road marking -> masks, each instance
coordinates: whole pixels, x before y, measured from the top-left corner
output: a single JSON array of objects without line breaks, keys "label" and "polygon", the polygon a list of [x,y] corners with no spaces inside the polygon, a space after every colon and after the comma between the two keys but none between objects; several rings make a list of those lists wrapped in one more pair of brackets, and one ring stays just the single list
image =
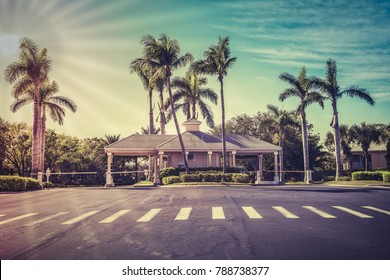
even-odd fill
[{"label": "road marking", "polygon": [[28,213],[30,214],[26,214],[12,218],[5,220],[0,222],[0,226],[1,225],[12,222],[18,220],[33,216],[39,214],[37,213]]},{"label": "road marking", "polygon": [[73,224],[80,221],[85,219],[93,215],[94,215],[100,211],[89,211],[91,212],[87,212],[87,213],[74,218],[62,223],[62,224],[66,225]]},{"label": "road marking", "polygon": [[242,208],[250,219],[261,219],[262,217],[253,207],[245,206],[247,207],[242,207]]},{"label": "road marking", "polygon": [[122,216],[128,213],[129,212],[131,211],[129,210],[121,210],[108,217],[100,221],[99,223],[111,223]]},{"label": "road marking", "polygon": [[284,217],[294,219],[300,218],[283,207],[279,206],[273,206],[272,208],[274,209],[284,216]]},{"label": "road marking", "polygon": [[0,217],[5,216],[7,215],[5,214],[0,214]]},{"label": "road marking", "polygon": [[212,207],[212,219],[225,219],[225,217],[224,212],[222,207]]},{"label": "road marking", "polygon": [[314,207],[310,206],[302,206],[302,207],[315,213],[324,218],[337,218],[337,217],[327,213]]},{"label": "road marking", "polygon": [[180,212],[177,215],[175,219],[176,220],[186,220],[188,219],[190,214],[192,210],[192,208],[181,208]]},{"label": "road marking", "polygon": [[33,226],[33,225],[41,223],[46,221],[60,216],[66,214],[70,212],[60,212],[49,216],[33,222],[26,224],[26,226]]},{"label": "road marking", "polygon": [[340,206],[332,206],[332,207],[348,213],[356,216],[362,218],[373,218],[373,217],[356,211],[352,210],[351,209]]},{"label": "road marking", "polygon": [[149,211],[143,216],[139,219],[138,218],[137,222],[148,222],[154,218],[162,209],[160,208],[155,208],[157,209],[152,209]]},{"label": "road marking", "polygon": [[364,208],[379,212],[389,215],[390,215],[390,211],[388,211],[377,208],[370,206],[361,206]]}]

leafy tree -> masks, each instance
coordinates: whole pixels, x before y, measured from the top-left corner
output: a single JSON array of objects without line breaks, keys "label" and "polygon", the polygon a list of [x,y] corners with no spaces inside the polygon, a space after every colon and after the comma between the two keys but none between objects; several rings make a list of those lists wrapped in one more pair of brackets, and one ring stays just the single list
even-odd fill
[{"label": "leafy tree", "polygon": [[[175,77],[172,81],[172,88],[178,89],[173,95],[173,99],[175,103],[174,107],[176,111],[182,109],[183,113],[187,115],[187,120],[192,118],[197,119],[198,112],[196,107],[199,107],[201,113],[206,122],[209,127],[214,127],[214,120],[213,113],[210,107],[205,103],[204,99],[208,100],[217,105],[218,96],[212,89],[202,87],[207,84],[207,78],[198,76],[199,75],[192,71],[188,71],[184,78],[179,77]],[[165,104],[165,108],[171,107],[169,98]],[[172,117],[171,111],[167,117],[168,120]]]},{"label": "leafy tree", "polygon": [[[351,166],[352,158],[351,146],[350,146],[353,141],[352,136],[347,125],[341,125],[339,126],[340,132],[340,141],[341,147],[342,159],[347,162],[349,166]],[[326,135],[324,143],[328,150],[332,152],[335,152],[334,135],[330,132],[329,131]]]},{"label": "leafy tree", "polygon": [[382,131],[383,127],[379,125],[375,124],[367,124],[364,122],[359,125],[353,125],[350,130],[351,135],[353,140],[356,144],[359,144],[363,151],[363,154],[365,162],[365,169],[367,172],[368,168],[368,151],[370,147],[371,143],[375,143],[379,144],[382,133]]},{"label": "leafy tree", "polygon": [[39,166],[39,162],[41,150],[40,119],[41,114],[40,109],[40,87],[47,78],[48,73],[51,69],[52,65],[52,60],[48,57],[46,48],[40,49],[35,42],[30,39],[23,37],[20,41],[19,47],[20,49],[19,60],[8,65],[5,71],[5,80],[13,85],[14,82],[14,90],[13,94],[17,98],[19,93],[24,92],[24,89],[33,85],[34,89],[34,103],[32,149],[32,172],[42,171]]},{"label": "leafy tree", "polygon": [[187,53],[183,55],[180,54],[180,47],[178,42],[164,34],[163,34],[157,39],[150,35],[144,36],[141,42],[144,46],[144,53],[143,58],[139,59],[138,62],[141,66],[146,66],[155,70],[153,77],[153,81],[159,78],[165,78],[170,101],[172,114],[174,121],[181,149],[186,172],[188,173],[188,163],[186,157],[185,148],[177,118],[174,108],[173,93],[172,95],[171,80],[172,72],[178,68],[184,66],[189,62],[191,62],[193,58],[191,54]]},{"label": "leafy tree", "polygon": [[7,144],[7,134],[9,130],[9,123],[0,117],[0,174],[3,174],[3,162],[5,161]]},{"label": "leafy tree", "polygon": [[317,92],[311,90],[311,85],[309,80],[306,75],[306,70],[304,67],[299,71],[298,77],[294,77],[293,75],[288,73],[284,73],[280,74],[279,78],[284,81],[288,83],[291,87],[286,89],[280,95],[278,100],[283,101],[291,97],[296,97],[300,99],[299,105],[296,110],[296,114],[300,116],[301,124],[302,137],[303,151],[304,167],[305,175],[305,182],[307,182],[307,176],[306,171],[309,170],[309,151],[308,142],[307,119],[305,110],[308,106],[314,103],[318,103],[323,109],[323,97]]},{"label": "leafy tree", "polygon": [[342,174],[341,149],[340,137],[339,120],[337,105],[337,101],[344,96],[354,97],[361,99],[365,101],[370,105],[374,105],[375,103],[370,94],[367,90],[354,85],[341,90],[337,78],[337,69],[336,62],[330,58],[326,63],[326,72],[325,79],[321,79],[316,77],[311,77],[311,82],[314,87],[320,90],[323,94],[325,100],[329,100],[331,103],[333,111],[333,116],[332,120],[331,125],[334,129],[336,166],[336,181]]},{"label": "leafy tree", "polygon": [[[225,120],[225,112],[224,83],[224,78],[227,74],[228,70],[234,65],[237,59],[236,57],[230,57],[230,41],[229,37],[219,37],[219,42],[215,45],[210,47],[204,54],[204,59],[195,62],[191,67],[195,72],[205,74],[213,75],[217,75],[220,86],[221,106],[222,120],[221,125],[223,152],[223,158],[226,159]],[[223,160],[223,172],[226,173],[226,160]]]}]

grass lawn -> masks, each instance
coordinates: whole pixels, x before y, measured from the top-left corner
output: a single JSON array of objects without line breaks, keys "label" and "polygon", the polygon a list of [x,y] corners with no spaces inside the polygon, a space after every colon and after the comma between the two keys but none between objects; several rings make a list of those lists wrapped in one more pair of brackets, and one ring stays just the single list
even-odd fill
[{"label": "grass lawn", "polygon": [[390,182],[377,181],[373,180],[362,180],[360,181],[331,181],[322,183],[322,184],[327,185],[338,185],[357,186],[390,186]]}]

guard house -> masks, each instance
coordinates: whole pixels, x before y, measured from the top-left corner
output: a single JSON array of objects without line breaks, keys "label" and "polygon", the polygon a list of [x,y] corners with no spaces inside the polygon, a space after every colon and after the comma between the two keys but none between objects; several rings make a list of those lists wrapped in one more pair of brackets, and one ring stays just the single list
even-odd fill
[{"label": "guard house", "polygon": [[[108,169],[106,179],[106,186],[115,186],[111,174],[111,164],[116,156],[149,156],[153,158],[154,166],[154,174],[159,174],[159,169],[167,167],[179,167],[183,165],[183,160],[179,140],[177,135],[144,135],[134,134],[105,147],[105,151],[108,156]],[[220,167],[222,155],[222,137],[209,134],[200,131],[201,122],[195,119],[189,119],[183,123],[185,130],[182,134],[187,160],[189,167]],[[280,147],[248,135],[226,135],[227,166],[236,167],[236,157],[246,155],[258,156],[259,166],[256,183],[263,183],[263,156],[267,154],[273,154],[274,160],[274,185],[279,183],[279,174],[280,158],[282,151]],[[154,176],[155,183],[158,183],[159,176]]]}]

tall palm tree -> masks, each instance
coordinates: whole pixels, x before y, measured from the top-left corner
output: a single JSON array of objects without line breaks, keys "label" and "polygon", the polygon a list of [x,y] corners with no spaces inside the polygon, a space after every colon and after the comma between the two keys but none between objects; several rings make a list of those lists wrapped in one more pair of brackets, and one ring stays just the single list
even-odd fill
[{"label": "tall palm tree", "polygon": [[[339,126],[340,134],[340,136],[341,152],[343,156],[343,160],[347,162],[349,167],[350,165],[351,167],[352,157],[351,146],[350,146],[353,141],[352,136],[350,132],[350,128],[346,125],[343,124]],[[325,141],[325,146],[330,150],[334,152],[335,148],[334,140],[334,136],[333,133],[329,132],[326,134]]]},{"label": "tall palm tree", "polygon": [[[269,122],[275,127],[276,134],[274,138],[276,143],[281,147],[283,152],[283,142],[285,134],[286,129],[288,126],[295,127],[299,126],[295,120],[293,111],[287,111],[279,108],[273,105],[269,104],[267,108],[270,114],[271,118],[265,122],[265,124]],[[283,168],[284,168],[282,151],[279,155],[280,157],[280,178],[281,182],[284,182]]]},{"label": "tall palm tree", "polygon": [[351,135],[354,142],[360,145],[363,151],[363,154],[365,162],[365,169],[367,172],[368,168],[368,151],[370,147],[371,143],[375,143],[379,144],[381,139],[382,132],[383,126],[382,126],[375,124],[367,124],[364,122],[360,124],[362,125],[353,125],[350,130]]},{"label": "tall palm tree", "polygon": [[283,91],[279,96],[279,100],[283,101],[290,97],[297,97],[301,100],[296,110],[296,114],[300,116],[302,137],[303,155],[304,160],[305,182],[308,183],[307,172],[310,168],[309,161],[308,132],[307,125],[306,113],[305,111],[308,106],[314,103],[318,103],[322,108],[324,107],[323,102],[323,98],[320,93],[311,90],[309,80],[306,75],[306,70],[304,66],[300,71],[297,78],[286,72],[280,74],[279,78],[284,81],[288,83],[291,87]]},{"label": "tall palm tree", "polygon": [[330,101],[332,106],[333,112],[333,116],[332,121],[330,125],[334,128],[335,147],[336,167],[336,181],[342,174],[341,147],[340,140],[339,119],[338,115],[337,102],[340,99],[344,96],[355,97],[366,101],[369,105],[373,106],[375,102],[372,98],[367,90],[354,85],[341,90],[337,78],[337,70],[336,61],[329,59],[326,63],[326,74],[325,79],[321,79],[316,77],[311,77],[311,81],[313,86],[318,89],[323,93],[325,99]]},{"label": "tall palm tree", "polygon": [[153,105],[153,92],[155,85],[152,80],[152,77],[154,73],[153,69],[147,65],[143,64],[143,58],[137,58],[130,63],[130,72],[133,73],[137,73],[143,84],[144,88],[148,91],[149,107],[149,134],[154,134],[154,126]]},{"label": "tall palm tree", "polygon": [[219,41],[217,45],[209,47],[209,49],[204,52],[204,59],[196,62],[191,67],[195,72],[205,74],[213,75],[217,75],[220,85],[221,105],[222,121],[221,125],[222,131],[222,137],[223,167],[223,172],[226,173],[226,151],[225,128],[225,115],[224,92],[224,76],[226,76],[229,69],[233,66],[237,59],[236,57],[230,57],[229,37],[219,37]]},{"label": "tall palm tree", "polygon": [[[62,96],[56,96],[59,90],[58,84],[54,81],[52,83],[46,82],[41,85],[40,92],[40,104],[39,102],[41,115],[40,120],[40,136],[41,140],[39,164],[39,169],[44,171],[44,166],[45,150],[46,140],[45,136],[46,132],[46,110],[48,110],[51,118],[55,122],[57,122],[61,125],[63,125],[65,114],[65,107],[72,111],[72,112],[76,112],[77,108],[76,104],[69,98]],[[24,106],[34,102],[34,88],[30,87],[23,92],[17,94],[19,97],[15,100],[11,106],[11,111],[15,112]]]},{"label": "tall palm tree", "polygon": [[[210,128],[214,128],[214,120],[213,113],[210,107],[205,103],[204,99],[207,99],[213,103],[217,105],[218,96],[212,89],[202,87],[207,84],[207,78],[198,76],[194,71],[188,71],[184,78],[179,77],[175,77],[172,81],[172,87],[178,89],[173,95],[174,105],[176,111],[182,109],[186,115],[188,119],[197,119],[198,112],[196,107],[199,107],[201,113],[207,124]],[[166,109],[170,107],[170,100],[168,99],[165,105]],[[168,121],[172,114],[171,111],[168,115]],[[183,101],[180,103],[178,102]]]},{"label": "tall palm tree", "polygon": [[32,164],[32,172],[35,173],[41,171],[39,164],[41,140],[40,137],[40,118],[41,114],[40,109],[40,88],[42,84],[47,78],[48,73],[52,67],[52,60],[48,57],[46,48],[40,49],[36,43],[28,38],[24,37],[20,40],[19,47],[20,49],[19,60],[8,65],[5,71],[5,80],[13,85],[14,82],[14,93],[18,92],[22,92],[32,84],[34,88],[34,94],[33,98],[34,102],[33,119]]},{"label": "tall palm tree", "polygon": [[180,54],[180,47],[178,41],[163,34],[157,39],[150,35],[147,35],[142,38],[141,42],[144,46],[144,56],[140,60],[140,65],[145,65],[155,70],[153,77],[153,80],[164,77],[166,82],[166,86],[168,91],[171,104],[171,109],[181,149],[186,172],[188,173],[188,164],[185,151],[185,148],[174,107],[173,97],[171,85],[171,80],[172,72],[178,68],[184,66],[193,60],[192,54],[187,53],[183,55]]},{"label": "tall palm tree", "polygon": [[160,126],[156,131],[158,130],[162,134],[166,134],[166,131],[165,126],[167,122],[165,113],[164,100],[164,91],[166,87],[166,85],[165,81],[166,81],[165,77],[158,77],[154,82],[154,84],[156,89],[159,93],[159,100],[158,104],[159,108],[159,114],[157,119],[159,120]]}]

